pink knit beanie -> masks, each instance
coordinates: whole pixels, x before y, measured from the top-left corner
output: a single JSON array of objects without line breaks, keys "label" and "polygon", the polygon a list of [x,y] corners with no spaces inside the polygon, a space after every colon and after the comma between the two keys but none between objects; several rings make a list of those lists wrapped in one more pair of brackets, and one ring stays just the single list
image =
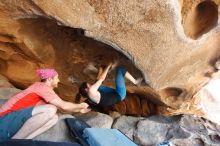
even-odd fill
[{"label": "pink knit beanie", "polygon": [[37,69],[36,72],[38,76],[39,76],[41,80],[44,79],[45,79],[56,76],[58,74],[55,69]]}]

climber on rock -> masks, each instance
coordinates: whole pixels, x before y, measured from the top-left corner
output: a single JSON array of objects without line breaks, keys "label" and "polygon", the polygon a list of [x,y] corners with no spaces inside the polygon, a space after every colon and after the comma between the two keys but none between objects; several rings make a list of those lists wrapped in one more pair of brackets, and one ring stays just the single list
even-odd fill
[{"label": "climber on rock", "polygon": [[111,68],[112,64],[113,63],[109,63],[107,67],[103,70],[102,68],[100,69],[97,77],[97,81],[93,84],[90,84],[86,82],[84,82],[80,85],[78,95],[77,93],[76,100],[79,101],[81,97],[82,96],[92,102],[100,106],[110,106],[118,103],[125,99],[126,95],[126,87],[124,77],[131,81],[134,84],[138,86],[140,85],[143,79],[144,78],[134,79],[134,78],[126,69],[122,67],[118,67],[116,70],[115,83],[115,89],[105,86],[102,85],[102,83],[105,79],[110,68]]},{"label": "climber on rock", "polygon": [[10,98],[0,109],[0,141],[11,139],[31,139],[40,134],[44,132],[56,124],[58,120],[57,109],[70,113],[77,112],[85,113],[89,111],[87,103],[76,104],[62,100],[53,90],[57,86],[59,81],[58,74],[54,69],[38,69],[37,73],[41,80],[41,82],[36,82],[26,89]]}]

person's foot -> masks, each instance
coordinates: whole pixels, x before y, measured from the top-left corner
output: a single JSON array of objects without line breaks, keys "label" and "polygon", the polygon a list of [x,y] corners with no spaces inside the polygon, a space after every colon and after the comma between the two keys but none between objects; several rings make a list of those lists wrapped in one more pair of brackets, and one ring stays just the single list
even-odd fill
[{"label": "person's foot", "polygon": [[138,78],[135,83],[135,85],[139,87],[139,85],[140,87],[143,80],[143,78]]}]

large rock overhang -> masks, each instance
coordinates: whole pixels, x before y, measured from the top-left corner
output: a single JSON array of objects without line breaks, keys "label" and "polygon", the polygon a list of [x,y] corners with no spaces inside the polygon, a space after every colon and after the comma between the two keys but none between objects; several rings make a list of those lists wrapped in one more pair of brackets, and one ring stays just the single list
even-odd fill
[{"label": "large rock overhang", "polygon": [[[19,81],[28,68],[33,68],[29,75],[25,77],[29,79],[23,82],[26,87],[31,81],[36,80],[33,69],[40,66],[46,62],[49,62],[48,66],[52,65],[55,61],[54,56],[58,55],[53,53],[49,54],[45,53],[43,57],[36,56],[37,52],[32,49],[34,43],[42,45],[46,48],[40,51],[53,50],[53,46],[45,44],[37,40],[28,40],[35,37],[25,37],[28,32],[28,27],[29,23],[33,27],[43,20],[52,22],[59,25],[64,28],[82,30],[84,35],[104,43],[109,47],[116,49],[126,56],[132,63],[137,70],[140,70],[146,81],[150,86],[157,90],[171,87],[185,89],[190,92],[206,80],[205,74],[216,71],[212,64],[220,57],[219,44],[219,28],[217,11],[219,3],[218,1],[204,2],[200,0],[193,1],[186,6],[187,0],[178,1],[174,0],[148,1],[115,1],[105,1],[99,2],[91,0],[85,1],[78,0],[74,1],[61,1],[57,0],[51,1],[32,0],[26,1],[15,1],[5,1],[1,2],[1,21],[0,26],[2,51],[1,56],[1,73],[7,76],[16,84],[23,87]],[[204,27],[195,32],[191,32],[187,27],[192,22],[191,19],[195,20],[193,27],[199,27],[197,21],[202,8],[209,18],[210,15],[216,16]],[[13,69],[7,66],[12,61],[4,62],[16,48],[15,43],[19,46],[20,51],[29,55],[25,56],[14,55],[13,59],[17,60],[21,60],[26,57],[27,62],[23,63],[18,61],[11,65],[18,68]],[[37,65],[32,63],[32,60],[37,61],[44,60]],[[21,71],[16,75],[12,73],[13,70]],[[10,54],[5,54],[3,50],[10,50]],[[204,22],[210,20],[203,18]],[[38,33],[41,31],[34,30]]]}]

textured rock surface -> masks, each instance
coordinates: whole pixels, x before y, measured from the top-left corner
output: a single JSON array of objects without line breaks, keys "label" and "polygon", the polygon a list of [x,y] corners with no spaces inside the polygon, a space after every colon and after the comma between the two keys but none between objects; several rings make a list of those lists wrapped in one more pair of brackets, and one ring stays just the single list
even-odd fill
[{"label": "textured rock surface", "polygon": [[14,88],[0,88],[0,99],[8,99],[12,96],[20,92],[21,90]]},{"label": "textured rock surface", "polygon": [[144,119],[142,118],[131,117],[129,116],[130,117],[124,116],[122,116],[116,120],[115,121],[115,122],[112,127],[113,128],[120,129],[121,131],[122,132],[131,139],[133,140],[134,131],[136,130],[138,121],[141,119]]},{"label": "textured rock surface", "polygon": [[[6,67],[0,71],[12,79],[20,84],[26,80],[26,84],[31,82],[35,79],[32,74],[35,72],[30,72],[30,76],[25,76],[19,79],[17,75],[12,75],[10,69],[15,70],[16,64],[31,71],[33,71],[39,64],[43,63],[50,66],[53,65],[59,68],[54,54],[59,47],[55,45],[54,35],[57,41],[61,40],[66,45],[61,45],[63,49],[67,47],[71,50],[78,47],[74,44],[71,49],[71,44],[64,41],[66,39],[60,39],[61,35],[55,28],[60,26],[53,26],[52,22],[56,22],[60,25],[76,28],[82,28],[86,35],[111,45],[115,48],[128,55],[141,70],[150,82],[152,86],[158,89],[163,87],[176,86],[186,87],[186,85],[191,84],[191,79],[201,73],[208,71],[213,68],[208,63],[219,55],[215,54],[218,49],[218,30],[216,26],[218,18],[217,12],[219,1],[204,2],[201,0],[187,1],[189,0],[175,1],[171,0],[167,1],[163,0],[151,1],[146,0],[140,1],[111,1],[105,0],[101,2],[93,0],[83,1],[60,1],[56,0],[52,2],[48,0],[44,1],[37,0],[31,1],[2,1],[1,4],[1,23],[1,44],[6,55],[2,57],[2,66]],[[189,36],[201,36],[201,38],[193,40],[186,37],[183,30],[189,32]],[[72,56],[75,62],[82,61],[86,64],[82,57],[76,53],[76,57]],[[9,65],[4,63],[7,59],[14,60],[20,59],[19,63],[12,62]],[[63,37],[71,41],[70,37],[64,35]],[[194,23],[193,29],[188,27],[193,26],[187,22]],[[194,28],[199,28],[195,32],[191,32]],[[16,72],[21,74],[22,68]],[[204,26],[200,26],[200,24],[204,22]],[[19,49],[22,53],[16,53]],[[39,30],[37,35],[34,31]],[[204,18],[199,22],[200,17]],[[43,23],[47,24],[46,28]],[[45,19],[40,18],[38,17],[44,17]],[[50,33],[51,31],[56,34]],[[213,18],[208,16],[214,16]]]},{"label": "textured rock surface", "polygon": [[0,88],[5,87],[12,87],[14,86],[10,83],[9,82],[7,78],[1,75],[0,76]]},{"label": "textured rock surface", "polygon": [[155,116],[153,116],[148,118],[144,119],[138,121],[136,129],[135,129],[133,137],[134,137],[134,141],[139,144],[144,146],[153,145],[157,144],[163,141],[169,141],[173,144],[182,146],[186,145],[199,146],[208,145],[215,146],[219,145],[219,136],[218,126],[214,124],[209,121],[203,119],[190,116],[176,117],[170,117],[170,118]]},{"label": "textured rock surface", "polygon": [[202,142],[202,141],[206,143],[206,144],[215,145],[220,145],[219,132],[220,127],[214,123],[213,122],[200,118],[186,115],[182,117],[180,123],[181,128],[188,133],[191,133],[191,137],[192,135],[195,139],[196,137],[201,140],[197,141],[198,143],[199,141]]},{"label": "textured rock surface", "polygon": [[218,19],[218,7],[219,1],[215,0],[216,1],[209,1],[195,0],[193,1],[185,0],[183,1],[182,2],[182,9],[181,13],[183,18],[182,21],[185,34],[190,37],[194,39],[195,39],[206,33],[212,29],[217,25]]},{"label": "textured rock surface", "polygon": [[75,115],[75,117],[76,117],[83,120],[83,121],[87,122],[90,126],[100,128],[111,128],[113,121],[113,119],[108,115],[102,113],[96,112],[88,112],[90,113]]},{"label": "textured rock surface", "polygon": [[[177,124],[170,119],[166,119],[161,117],[152,117],[147,119],[139,121],[137,125],[137,129],[134,136],[136,141],[141,144],[144,145],[150,145],[157,144],[165,140],[169,140],[171,132],[169,132],[169,131],[174,129],[174,125]],[[183,136],[184,136],[182,132],[181,134]],[[174,134],[174,132],[171,133]]]},{"label": "textured rock surface", "polygon": [[[220,2],[217,0],[211,1],[193,0],[195,1],[183,0],[179,1],[173,0],[158,0],[154,1],[146,0],[140,1],[136,0],[122,1],[113,1],[105,0],[101,1],[91,0],[83,1],[79,0],[73,1],[61,1],[57,0],[51,1],[30,0],[24,1],[12,0],[12,1],[0,1],[0,23],[0,73],[7,77],[12,84],[20,88],[25,88],[38,79],[35,74],[35,69],[41,67],[53,67],[57,69],[60,75],[61,83],[57,91],[65,100],[74,101],[73,97],[76,93],[79,83],[85,80],[90,81],[94,80],[96,73],[90,73],[86,72],[86,68],[89,63],[93,63],[97,67],[104,65],[110,60],[115,59],[119,59],[120,63],[128,68],[129,71],[137,77],[143,75],[145,79],[152,87],[158,91],[171,88],[186,91],[186,96],[172,95],[171,100],[166,100],[170,97],[161,97],[162,101],[174,109],[178,108],[186,98],[190,98],[199,85],[206,81],[205,73],[215,72],[213,64],[219,55],[219,42],[218,7]],[[146,104],[146,100],[140,99],[139,97],[131,100],[129,98],[118,111],[121,113],[149,115],[156,111],[153,107],[140,110],[140,105]],[[104,84],[113,85],[113,81],[114,76],[112,72]],[[136,108],[131,111],[126,109],[128,105]],[[84,36],[92,37],[93,39]]]},{"label": "textured rock surface", "polygon": [[74,118],[73,116],[69,115],[63,115],[59,117],[59,119],[58,123],[47,131],[38,136],[34,138],[34,140],[51,141],[58,142],[75,141],[75,139],[74,138],[70,136],[70,133],[68,128],[64,120],[66,118]]},{"label": "textured rock surface", "polygon": [[[125,1],[121,0],[117,1],[104,0],[100,1],[96,0],[77,0],[73,1],[47,0],[13,0],[7,1],[1,0],[0,5],[0,73],[7,78],[12,85],[18,88],[23,89],[38,79],[35,73],[35,69],[42,67],[52,67],[56,68],[60,75],[61,82],[57,91],[61,97],[69,101],[73,101],[80,83],[85,80],[91,82],[95,80],[96,72],[91,72],[87,69],[89,64],[93,63],[96,68],[107,64],[110,60],[119,60],[120,64],[125,66],[135,77],[144,76],[145,80],[152,88],[145,86],[141,88],[133,88],[128,82],[128,98],[118,105],[110,108],[118,111],[122,114],[148,116],[156,113],[167,115],[184,114],[193,114],[201,116],[201,111],[194,108],[195,101],[192,97],[208,82],[217,69],[214,65],[219,58],[220,52],[218,9],[220,4],[220,0],[212,0],[208,1],[200,0],[131,0]],[[114,86],[114,71],[111,71],[104,84]],[[11,85],[1,79],[0,86],[11,87]]]}]

